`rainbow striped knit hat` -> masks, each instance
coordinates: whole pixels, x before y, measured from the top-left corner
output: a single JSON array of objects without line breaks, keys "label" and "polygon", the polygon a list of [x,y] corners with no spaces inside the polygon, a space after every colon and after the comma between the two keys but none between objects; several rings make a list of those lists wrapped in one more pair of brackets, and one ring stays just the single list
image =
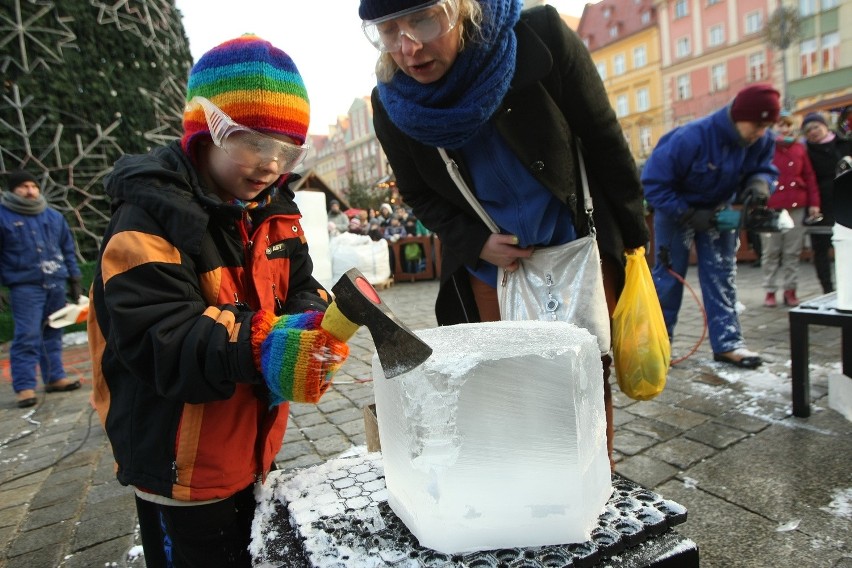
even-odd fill
[{"label": "rainbow striped knit hat", "polygon": [[[188,103],[195,95],[207,98],[238,123],[261,132],[283,134],[303,145],[306,137],[310,114],[309,102],[304,82],[293,60],[284,52],[256,35],[247,34],[216,46],[202,56],[190,71],[186,99]],[[187,153],[199,134],[210,134],[203,110],[198,104],[184,110],[182,146]]]}]

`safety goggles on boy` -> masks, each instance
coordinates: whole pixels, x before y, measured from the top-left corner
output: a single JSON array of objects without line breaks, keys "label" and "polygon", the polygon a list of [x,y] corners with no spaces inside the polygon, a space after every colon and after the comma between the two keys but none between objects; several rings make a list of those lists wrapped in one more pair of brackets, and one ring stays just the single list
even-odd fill
[{"label": "safety goggles on boy", "polygon": [[187,105],[199,105],[203,110],[214,144],[223,150],[238,165],[249,168],[255,168],[268,165],[275,161],[278,175],[291,172],[300,164],[305,157],[309,148],[307,145],[298,146],[261,133],[237,123],[211,101],[203,97],[194,96]]},{"label": "safety goggles on boy", "polygon": [[401,50],[403,35],[416,43],[423,44],[436,39],[445,35],[457,25],[459,11],[457,0],[440,0],[424,5],[394,13],[384,17],[362,22],[362,28],[367,38],[379,51],[392,53]]}]

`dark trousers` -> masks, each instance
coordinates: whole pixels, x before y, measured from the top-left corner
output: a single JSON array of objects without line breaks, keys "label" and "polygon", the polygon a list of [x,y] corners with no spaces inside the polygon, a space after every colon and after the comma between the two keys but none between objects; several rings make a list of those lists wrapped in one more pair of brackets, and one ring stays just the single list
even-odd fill
[{"label": "dark trousers", "polygon": [[822,286],[824,294],[834,291],[834,287],[832,283],[831,261],[829,257],[829,252],[831,245],[831,240],[832,236],[828,234],[810,234],[813,253],[813,260],[818,279]]},{"label": "dark trousers", "polygon": [[251,537],[251,527],[256,505],[253,484],[231,497],[212,504],[193,506],[170,506],[157,504],[136,498],[136,505],[146,564],[147,568],[177,568],[222,566],[251,568],[252,562],[248,548]]}]

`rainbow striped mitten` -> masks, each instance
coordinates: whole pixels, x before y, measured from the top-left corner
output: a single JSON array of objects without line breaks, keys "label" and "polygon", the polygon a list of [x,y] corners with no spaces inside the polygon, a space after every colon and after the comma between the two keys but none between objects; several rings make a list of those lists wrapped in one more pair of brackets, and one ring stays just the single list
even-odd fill
[{"label": "rainbow striped mitten", "polygon": [[262,373],[270,392],[270,405],[275,406],[285,401],[316,403],[330,386],[333,375],[342,365],[350,351],[346,343],[337,339],[321,327],[324,314],[318,310],[297,314],[278,316],[261,309],[252,319],[252,345],[256,364]]}]

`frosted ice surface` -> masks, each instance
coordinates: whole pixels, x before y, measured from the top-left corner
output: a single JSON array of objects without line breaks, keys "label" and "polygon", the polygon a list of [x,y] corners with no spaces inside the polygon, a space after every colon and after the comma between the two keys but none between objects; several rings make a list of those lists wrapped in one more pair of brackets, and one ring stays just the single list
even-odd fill
[{"label": "frosted ice surface", "polygon": [[432,356],[418,368],[392,379],[385,379],[376,356],[373,360],[375,394],[389,504],[422,545],[446,553],[587,541],[612,490],[606,447],[601,361],[596,339],[584,329],[562,322],[494,322],[443,327],[416,332],[433,350]]}]

